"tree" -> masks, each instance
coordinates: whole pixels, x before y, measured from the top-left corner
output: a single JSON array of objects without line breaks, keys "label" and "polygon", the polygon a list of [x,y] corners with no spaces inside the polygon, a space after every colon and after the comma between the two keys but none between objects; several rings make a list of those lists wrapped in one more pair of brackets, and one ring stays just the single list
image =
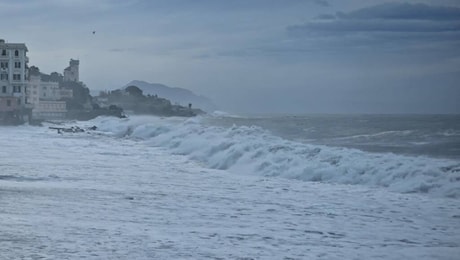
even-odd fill
[{"label": "tree", "polygon": [[50,75],[50,81],[55,82],[61,82],[63,81],[63,77],[62,74],[61,74],[57,72],[52,72]]},{"label": "tree", "polygon": [[73,94],[72,99],[67,101],[67,106],[73,107],[77,109],[81,109],[84,108],[84,105],[91,102],[92,98],[90,95],[89,89],[84,85],[80,82],[73,82],[69,81],[67,82],[60,82],[60,87],[62,88],[71,89]]},{"label": "tree", "polygon": [[35,66],[31,66],[29,69],[29,75],[34,76],[40,76],[40,72],[39,68]]},{"label": "tree", "polygon": [[99,97],[108,97],[108,95],[107,91],[100,91],[99,93]]},{"label": "tree", "polygon": [[122,94],[121,90],[117,89],[110,92],[111,97],[112,96],[114,96],[118,97],[122,96]]},{"label": "tree", "polygon": [[143,91],[139,88],[137,86],[131,85],[133,86],[128,86],[125,91],[129,93],[129,95],[137,97],[139,97],[143,96]]}]

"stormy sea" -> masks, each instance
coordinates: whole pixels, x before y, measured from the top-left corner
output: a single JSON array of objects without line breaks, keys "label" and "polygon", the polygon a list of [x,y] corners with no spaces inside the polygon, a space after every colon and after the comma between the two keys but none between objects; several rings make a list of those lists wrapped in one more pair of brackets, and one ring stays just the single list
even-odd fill
[{"label": "stormy sea", "polygon": [[[221,113],[192,118],[165,118],[149,116],[132,116],[123,119],[103,117],[83,122],[46,123],[42,126],[0,127],[0,259],[457,259],[460,254],[460,115],[332,115],[278,116],[234,116]],[[76,133],[60,133],[48,127],[73,127],[88,130]]]}]

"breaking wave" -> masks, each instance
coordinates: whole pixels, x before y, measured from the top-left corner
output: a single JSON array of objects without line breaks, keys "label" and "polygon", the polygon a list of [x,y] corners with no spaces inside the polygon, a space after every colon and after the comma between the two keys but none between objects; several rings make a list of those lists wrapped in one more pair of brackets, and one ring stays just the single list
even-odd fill
[{"label": "breaking wave", "polygon": [[413,133],[413,131],[409,130],[406,130],[402,131],[387,131],[371,134],[365,134],[349,136],[334,138],[337,139],[360,139],[367,138],[367,139],[376,137],[389,136],[407,136]]},{"label": "breaking wave", "polygon": [[405,156],[388,153],[370,153],[354,149],[305,144],[280,138],[259,127],[237,126],[226,128],[206,125],[201,122],[200,118],[181,119],[177,118],[162,118],[138,116],[122,120],[111,118],[96,118],[92,123],[96,124],[101,131],[107,132],[119,137],[140,138],[150,145],[167,148],[173,153],[187,156],[192,159],[203,163],[208,167],[241,174],[248,174],[264,176],[276,176],[307,181],[347,184],[357,184],[375,187],[384,187],[392,191],[406,193],[426,193],[437,196],[460,198],[460,162],[452,160]]}]

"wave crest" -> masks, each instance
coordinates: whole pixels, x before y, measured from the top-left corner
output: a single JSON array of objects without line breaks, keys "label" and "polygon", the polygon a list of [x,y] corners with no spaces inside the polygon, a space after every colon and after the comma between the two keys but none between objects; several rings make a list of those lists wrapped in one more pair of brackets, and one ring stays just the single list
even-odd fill
[{"label": "wave crest", "polygon": [[99,129],[121,137],[126,136],[143,139],[150,145],[168,148],[172,153],[185,155],[194,160],[200,161],[208,167],[225,170],[241,174],[247,174],[267,176],[277,176],[308,181],[348,184],[357,184],[375,187],[385,187],[392,191],[407,193],[428,193],[438,196],[460,198],[460,163],[452,160],[405,156],[392,154],[385,154],[369,153],[354,149],[305,144],[287,140],[278,137],[259,127],[250,126],[235,126],[228,128],[209,126],[201,123],[200,118],[182,119],[176,118],[134,117],[125,120],[102,118],[96,119]]}]

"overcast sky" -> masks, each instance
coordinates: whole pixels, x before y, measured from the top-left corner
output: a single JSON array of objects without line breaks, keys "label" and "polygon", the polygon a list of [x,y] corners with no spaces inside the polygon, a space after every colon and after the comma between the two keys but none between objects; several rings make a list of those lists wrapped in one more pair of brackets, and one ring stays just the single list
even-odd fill
[{"label": "overcast sky", "polygon": [[80,79],[92,90],[109,90],[121,87],[134,79],[188,89],[212,99],[223,111],[242,113],[460,113],[460,0],[385,1],[357,0],[93,0],[0,0],[0,37],[11,43],[26,43],[29,50],[30,65],[38,66],[42,72],[63,71],[71,58],[80,59]]}]

